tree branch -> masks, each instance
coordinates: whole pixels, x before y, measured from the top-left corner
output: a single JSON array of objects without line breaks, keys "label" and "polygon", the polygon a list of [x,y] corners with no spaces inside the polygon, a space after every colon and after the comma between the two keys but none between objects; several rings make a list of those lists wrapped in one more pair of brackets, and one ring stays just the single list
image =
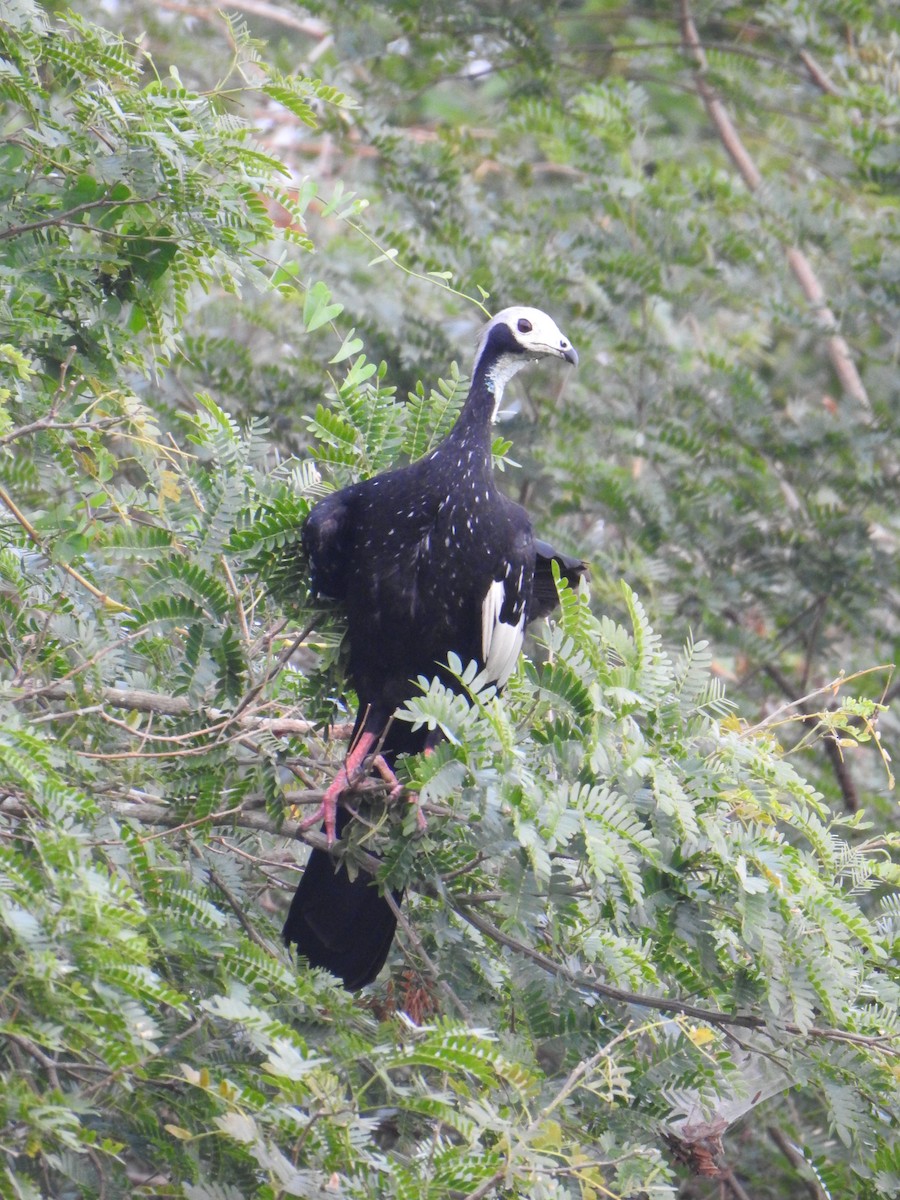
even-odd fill
[{"label": "tree branch", "polygon": [[[118,818],[134,820],[146,825],[162,827],[171,832],[198,828],[205,825],[211,828],[226,827],[237,827],[297,840],[338,857],[337,843],[329,844],[326,834],[313,830],[303,831],[300,822],[288,819],[280,824],[265,813],[240,809],[231,809],[209,814],[194,820],[185,821],[167,806],[160,804],[114,801],[108,803],[109,811]],[[29,814],[29,809],[17,797],[7,796],[0,801],[0,814],[25,819]],[[379,857],[357,849],[353,859],[363,869],[373,874],[383,865]],[[323,793],[314,793],[320,802]]]},{"label": "tree branch", "polygon": [[154,203],[165,198],[161,193],[148,197],[114,200],[105,198],[83,203],[40,220],[19,226],[12,226],[0,231],[0,240],[9,239],[54,225],[67,223],[72,217],[96,208],[122,207],[128,205],[144,205]]},{"label": "tree branch", "polygon": [[821,66],[807,50],[799,50],[799,56],[815,85],[827,94],[835,96],[840,95],[839,89],[834,84]]},{"label": "tree branch", "polygon": [[[227,10],[238,10],[297,31],[314,39],[321,40],[328,36],[329,32],[327,25],[323,21],[293,13],[265,0],[231,0]],[[181,13],[207,20],[221,16],[221,6],[214,4],[197,4],[187,3],[182,0],[158,0],[159,7],[169,11]]]},{"label": "tree branch", "polygon": [[[827,303],[824,291],[808,259],[798,246],[784,246],[789,267],[814,312],[818,325],[828,334],[827,347],[832,366],[845,392],[867,410],[870,406],[866,390],[854,362],[847,341],[837,331],[837,319]],[[691,12],[689,0],[680,0],[681,23],[683,42],[696,64],[696,88],[727,152],[732,159],[749,191],[756,193],[764,179],[745,146],[725,107],[705,77],[708,63]]]},{"label": "tree branch", "polygon": [[[848,812],[857,812],[860,806],[859,795],[848,763],[835,736],[827,734],[823,739],[824,748],[840,790],[844,806]],[[807,727],[814,729],[820,724],[820,719],[806,697],[792,701],[791,706],[782,706],[781,712],[786,707],[794,707],[803,715],[802,720]],[[762,671],[777,685],[785,696],[789,698],[793,695],[793,690],[781,672],[773,664],[766,664]]]},{"label": "tree branch", "polygon": [[434,983],[444,996],[456,1009],[469,1026],[476,1024],[471,1013],[447,982],[443,979],[440,972],[427,953],[421,940],[389,889],[385,889],[384,898],[414,951],[424,964]]},{"label": "tree branch", "polygon": [[59,422],[46,418],[19,427],[0,437],[0,446],[6,445],[21,438],[45,431],[97,430],[101,431],[117,423],[121,419],[115,416],[87,422],[83,421]]},{"label": "tree branch", "polygon": [[[692,1018],[725,1030],[732,1027],[766,1031],[770,1024],[766,1019],[749,1014],[730,1014],[708,1009],[679,1000],[633,993],[601,982],[581,972],[575,971],[503,932],[485,917],[457,901],[453,908],[463,919],[492,940],[528,958],[546,971],[582,989],[616,1002]],[[173,831],[205,825],[212,827],[240,827],[300,841],[337,857],[337,847],[321,832],[302,829],[301,822],[289,820],[279,823],[265,813],[236,809],[206,815],[193,821],[185,822],[164,804],[112,802],[109,810],[118,817],[167,828]],[[900,1041],[900,1034],[866,1035],[833,1028],[814,1027],[803,1029],[793,1023],[784,1023],[780,1028],[790,1034],[815,1040],[831,1040],[877,1049],[887,1056],[900,1058],[900,1049],[891,1044]],[[17,797],[8,796],[0,802],[0,814],[24,819],[30,811]],[[353,860],[363,869],[375,875],[383,864],[377,856],[356,849]],[[412,882],[410,888],[433,896],[432,885]]]},{"label": "tree branch", "polygon": [[[76,570],[64,562],[53,562],[57,567],[82,586],[99,601],[104,608],[117,612],[131,612],[128,606],[117,601],[99,589]],[[23,529],[29,538],[42,552],[47,553],[36,529],[14,502],[5,488],[0,487],[0,500]]]},{"label": "tree branch", "polygon": [[[485,917],[458,903],[455,910],[470,924],[491,939],[528,958],[549,973],[564,979],[575,986],[616,1002],[689,1017],[725,1029],[731,1026],[765,1031],[771,1023],[762,1018],[749,1014],[729,1014],[707,1009],[678,1000],[632,993],[603,983],[581,972],[574,971],[522,942],[507,935]],[[864,1035],[836,1029],[813,1027],[805,1030],[793,1023],[785,1023],[780,1027],[787,1033],[812,1039],[841,1041],[876,1048],[893,1057],[900,1057],[900,1048],[894,1049],[890,1043],[900,1041],[900,1033],[880,1036]]]},{"label": "tree branch", "polygon": [[[195,713],[210,721],[226,721],[251,730],[263,730],[277,736],[306,736],[320,731],[322,726],[310,721],[285,717],[269,718],[247,713],[238,715],[216,708],[199,706],[189,698],[133,689],[99,688],[92,696],[112,708],[171,716],[185,716]],[[22,702],[38,697],[49,700],[67,700],[83,691],[70,682],[64,682],[27,689],[12,697],[14,703]],[[328,737],[335,740],[344,740],[350,737],[353,726],[349,721],[328,726]]]}]

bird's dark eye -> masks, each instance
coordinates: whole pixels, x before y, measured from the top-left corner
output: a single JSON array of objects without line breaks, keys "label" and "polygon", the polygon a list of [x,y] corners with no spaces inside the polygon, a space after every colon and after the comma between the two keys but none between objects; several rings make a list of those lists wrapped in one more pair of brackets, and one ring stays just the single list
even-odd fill
[{"label": "bird's dark eye", "polygon": [[531,322],[525,318],[520,318],[517,324],[518,332],[525,333],[532,331],[533,327]]}]

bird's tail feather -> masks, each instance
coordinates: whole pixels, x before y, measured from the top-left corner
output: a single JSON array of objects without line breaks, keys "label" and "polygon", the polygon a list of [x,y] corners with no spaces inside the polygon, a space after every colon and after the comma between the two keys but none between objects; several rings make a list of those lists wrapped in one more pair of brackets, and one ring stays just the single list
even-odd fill
[{"label": "bird's tail feather", "polygon": [[[360,869],[352,880],[343,865],[337,865],[333,857],[324,850],[313,849],[291,905],[282,933],[285,943],[296,945],[298,953],[305,957],[311,966],[325,968],[341,979],[347,990],[357,990],[375,979],[387,958],[396,928],[396,918],[387,900],[379,892],[372,876]],[[337,817],[338,838],[352,816],[342,808]],[[392,892],[394,899],[399,905],[403,892]]]}]

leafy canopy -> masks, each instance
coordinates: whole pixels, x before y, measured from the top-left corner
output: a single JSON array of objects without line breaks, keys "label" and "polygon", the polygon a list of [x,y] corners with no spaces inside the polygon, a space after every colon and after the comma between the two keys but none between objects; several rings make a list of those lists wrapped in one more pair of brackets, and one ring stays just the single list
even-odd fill
[{"label": "leafy canopy", "polygon": [[[727,1126],[763,1103],[766,1123],[784,1128],[832,1194],[891,1197],[897,1189],[897,923],[895,837],[832,807],[775,737],[798,714],[848,742],[875,741],[876,702],[829,687],[808,712],[787,708],[750,720],[727,698],[708,643],[689,636],[673,648],[653,628],[637,591],[598,572],[599,607],[564,589],[558,621],[543,628],[502,698],[456,660],[463,698],[426,679],[397,718],[442,727],[448,738],[432,757],[404,764],[430,823],[370,797],[372,822],[354,824],[345,854],[411,894],[389,978],[358,999],[288,959],[277,933],[302,854],[288,806],[318,802],[352,698],[341,692],[339,618],[309,606],[296,538],[308,506],[329,489],[425,451],[451,425],[467,385],[441,342],[443,382],[408,380],[414,340],[385,367],[372,348],[384,342],[404,260],[430,311],[463,303],[442,274],[483,243],[499,264],[516,262],[522,244],[462,235],[463,209],[447,209],[446,255],[423,260],[415,237],[362,272],[359,257],[394,250],[395,211],[380,190],[394,170],[415,204],[453,183],[447,148],[423,190],[416,156],[385,136],[371,207],[312,178],[287,191],[285,168],[261,144],[241,108],[275,101],[293,120],[343,135],[350,129],[339,54],[319,79],[278,70],[234,21],[229,77],[189,86],[138,47],[73,15],[56,19],[21,1],[0,18],[2,126],[0,526],[0,1112],[3,1195],[156,1193],[214,1200],[239,1196],[673,1196]],[[506,119],[556,164],[633,129],[638,92],[610,84],[585,96],[517,97]],[[571,435],[593,412],[586,385],[560,408],[542,457],[552,485],[539,514],[573,537],[614,472]],[[521,59],[505,86],[544,80],[545,26],[497,17],[489,52],[512,45]],[[440,55],[480,36],[421,5],[424,22],[452,22],[423,57],[394,48],[384,75],[413,102],[409,70],[438,72]],[[746,401],[758,383],[736,359],[708,371],[730,404]],[[719,222],[746,240],[747,208],[718,180]],[[656,599],[676,591],[679,568],[655,580],[644,541],[632,561]],[[280,400],[303,375],[305,423],[282,427]],[[658,381],[675,351],[667,338],[649,339],[643,364]],[[654,502],[682,521],[686,502],[661,471]],[[616,236],[650,218],[618,188]],[[624,253],[603,274],[637,289],[641,276]],[[645,412],[644,431],[659,446],[686,447]],[[360,278],[386,310],[382,325],[359,299]],[[696,366],[686,356],[671,395],[685,396]],[[625,376],[611,382],[613,420],[621,421]],[[553,287],[523,269],[522,285],[553,300]],[[563,101],[573,129],[541,123]],[[376,86],[353,121],[377,119]],[[583,335],[598,313],[584,304],[573,314]],[[764,1166],[795,1181],[795,1167],[773,1157]],[[564,221],[552,237],[588,246]],[[624,505],[609,508],[629,546]],[[417,46],[408,11],[391,12]],[[271,405],[243,403],[257,385]],[[630,312],[623,294],[603,310]],[[449,119],[439,137],[462,138]]]}]

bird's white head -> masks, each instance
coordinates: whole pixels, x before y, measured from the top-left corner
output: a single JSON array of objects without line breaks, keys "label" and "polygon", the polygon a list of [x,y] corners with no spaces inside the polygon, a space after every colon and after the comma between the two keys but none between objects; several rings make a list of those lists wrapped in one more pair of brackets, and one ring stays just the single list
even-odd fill
[{"label": "bird's white head", "polygon": [[495,416],[505,385],[509,379],[527,364],[549,356],[559,357],[574,365],[578,362],[577,353],[552,319],[540,309],[524,306],[512,306],[498,312],[482,330],[476,351],[473,375],[483,369],[486,384],[495,397]]}]

